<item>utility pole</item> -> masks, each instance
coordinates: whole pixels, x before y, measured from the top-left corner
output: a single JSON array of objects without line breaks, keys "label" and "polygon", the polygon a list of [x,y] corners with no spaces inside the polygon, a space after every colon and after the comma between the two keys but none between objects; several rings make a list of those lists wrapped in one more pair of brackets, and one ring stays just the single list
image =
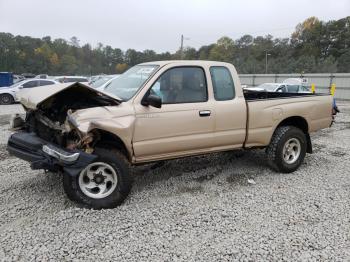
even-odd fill
[{"label": "utility pole", "polygon": [[191,38],[186,38],[182,35],[181,34],[181,39],[180,54],[180,59],[183,59],[183,54],[184,44],[184,40],[188,40]]},{"label": "utility pole", "polygon": [[265,52],[265,74],[267,74],[268,66],[268,56],[272,55],[269,53],[268,53],[267,49]]},{"label": "utility pole", "polygon": [[180,54],[180,59],[183,59],[183,45],[184,37],[185,36],[181,35],[181,39]]}]

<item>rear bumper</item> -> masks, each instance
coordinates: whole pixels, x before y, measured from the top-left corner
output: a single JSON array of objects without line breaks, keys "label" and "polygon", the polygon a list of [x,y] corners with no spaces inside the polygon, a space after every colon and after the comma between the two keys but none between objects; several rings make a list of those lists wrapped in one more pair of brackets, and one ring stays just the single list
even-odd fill
[{"label": "rear bumper", "polygon": [[31,169],[42,169],[56,172],[62,170],[72,176],[79,174],[86,166],[97,159],[96,155],[86,153],[78,150],[70,151],[56,146],[40,138],[35,133],[19,132],[10,136],[7,146],[7,149],[10,154],[31,163]]}]

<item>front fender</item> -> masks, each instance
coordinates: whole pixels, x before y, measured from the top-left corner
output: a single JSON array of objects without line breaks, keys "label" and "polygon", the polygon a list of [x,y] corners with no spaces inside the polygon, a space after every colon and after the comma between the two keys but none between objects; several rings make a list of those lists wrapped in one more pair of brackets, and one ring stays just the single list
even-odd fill
[{"label": "front fender", "polygon": [[73,113],[69,114],[67,120],[80,132],[85,135],[94,130],[100,130],[105,131],[114,135],[118,137],[122,141],[130,156],[132,155],[132,139],[133,131],[135,120],[135,116],[131,106],[125,105],[123,107],[122,104],[118,106],[102,107],[98,107],[80,110]]}]

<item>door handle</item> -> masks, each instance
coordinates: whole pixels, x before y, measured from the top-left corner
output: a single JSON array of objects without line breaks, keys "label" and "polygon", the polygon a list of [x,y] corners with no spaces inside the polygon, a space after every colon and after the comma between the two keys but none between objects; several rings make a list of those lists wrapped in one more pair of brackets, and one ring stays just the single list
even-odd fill
[{"label": "door handle", "polygon": [[202,117],[206,117],[211,115],[211,111],[209,110],[201,110],[203,111],[199,111],[199,116]]}]

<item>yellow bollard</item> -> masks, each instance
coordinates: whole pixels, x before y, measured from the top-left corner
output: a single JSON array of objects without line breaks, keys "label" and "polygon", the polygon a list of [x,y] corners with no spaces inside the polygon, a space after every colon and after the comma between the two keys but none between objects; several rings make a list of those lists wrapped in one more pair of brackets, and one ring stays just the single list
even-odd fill
[{"label": "yellow bollard", "polygon": [[336,88],[336,85],[333,83],[331,86],[330,92],[332,96],[334,96]]},{"label": "yellow bollard", "polygon": [[315,93],[315,85],[313,82],[311,85],[311,92],[314,93]]}]

